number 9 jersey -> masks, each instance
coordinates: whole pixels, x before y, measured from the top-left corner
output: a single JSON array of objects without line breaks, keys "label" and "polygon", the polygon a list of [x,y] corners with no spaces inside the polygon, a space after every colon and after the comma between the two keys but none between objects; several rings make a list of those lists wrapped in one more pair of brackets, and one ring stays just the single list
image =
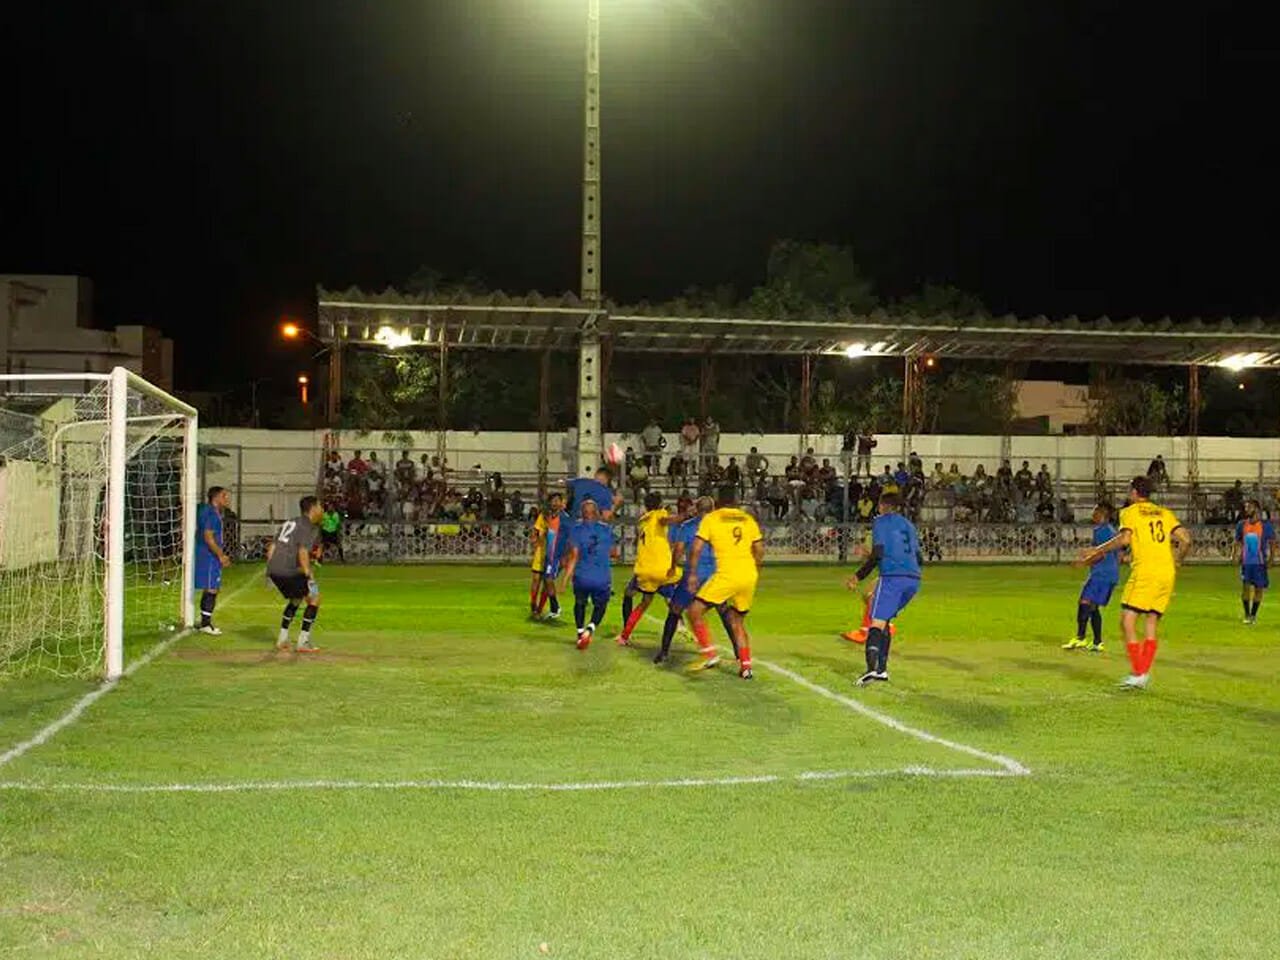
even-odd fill
[{"label": "number 9 jersey", "polygon": [[739,508],[729,507],[715,510],[703,517],[698,527],[697,538],[709,544],[715,552],[716,568],[710,580],[699,586],[695,596],[713,607],[728,602],[739,612],[745,614],[751,607],[758,578],[758,571],[752,549],[754,544],[764,540],[755,518]]}]

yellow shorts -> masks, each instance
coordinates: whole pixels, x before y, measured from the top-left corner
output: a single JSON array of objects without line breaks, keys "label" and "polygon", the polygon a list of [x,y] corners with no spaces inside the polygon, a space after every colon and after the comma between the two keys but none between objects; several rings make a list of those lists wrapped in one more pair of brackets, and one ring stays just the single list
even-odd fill
[{"label": "yellow shorts", "polygon": [[749,573],[737,573],[717,571],[709,580],[697,589],[696,598],[714,607],[727,603],[740,613],[745,614],[751,609],[759,576],[753,571]]},{"label": "yellow shorts", "polygon": [[641,592],[647,594],[654,594],[662,587],[669,585],[677,581],[667,575],[667,570],[660,573],[634,571],[634,578],[637,589]]},{"label": "yellow shorts", "polygon": [[1122,607],[1139,612],[1162,614],[1167,610],[1174,589],[1174,580],[1170,578],[1157,578],[1130,576],[1123,591],[1121,601]]},{"label": "yellow shorts", "polygon": [[540,574],[544,572],[545,562],[544,551],[538,550],[533,557],[530,566],[530,570],[534,573]]}]

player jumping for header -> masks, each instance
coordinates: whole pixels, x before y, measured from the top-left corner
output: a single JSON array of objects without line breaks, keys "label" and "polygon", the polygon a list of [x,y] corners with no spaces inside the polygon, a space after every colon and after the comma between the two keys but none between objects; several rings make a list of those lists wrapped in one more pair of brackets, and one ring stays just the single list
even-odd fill
[{"label": "player jumping for header", "polygon": [[284,523],[276,537],[267,547],[267,575],[287,602],[283,611],[277,649],[288,650],[290,626],[300,604],[306,602],[301,624],[301,630],[294,650],[299,653],[313,653],[319,651],[311,639],[311,631],[317,617],[321,598],[319,588],[313,574],[312,555],[319,533],[317,525],[324,512],[317,497],[307,496],[299,500],[299,516]]},{"label": "player jumping for header", "polygon": [[881,494],[878,515],[872,526],[872,548],[864,563],[847,583],[849,590],[857,590],[862,581],[878,568],[879,578],[872,601],[871,620],[865,647],[866,672],[857,680],[860,686],[889,681],[887,666],[891,642],[890,622],[909,604],[920,588],[922,560],[917,532],[913,524],[899,512],[902,502],[901,495],[891,492]]},{"label": "player jumping for header", "polygon": [[1276,535],[1271,521],[1262,519],[1258,500],[1249,499],[1244,504],[1245,517],[1237,524],[1233,552],[1239,561],[1244,615],[1244,624],[1255,625],[1264,590],[1269,587],[1268,568],[1275,554]]},{"label": "player jumping for header", "polygon": [[[1158,645],[1157,627],[1172,597],[1177,568],[1191,549],[1191,537],[1172,512],[1150,501],[1151,481],[1147,476],[1137,476],[1131,482],[1128,505],[1120,513],[1119,533],[1106,543],[1083,552],[1080,559],[1085,563],[1092,563],[1104,554],[1129,548],[1131,552],[1131,571],[1122,595],[1122,623],[1132,672],[1120,685],[1128,690],[1146,688]],[[1136,628],[1139,616],[1144,618],[1144,640],[1139,644]]]},{"label": "player jumping for header", "polygon": [[[1108,605],[1115,587],[1119,583],[1120,563],[1120,552],[1114,551],[1101,555],[1093,564],[1078,599],[1077,616],[1077,628],[1075,637],[1063,645],[1063,650],[1088,649],[1096,653],[1103,651],[1101,608]],[[1108,542],[1118,534],[1112,522],[1112,511],[1109,505],[1099,503],[1093,510],[1092,546],[1097,547]],[[1092,627],[1093,640],[1091,645],[1086,639],[1086,627]]]}]

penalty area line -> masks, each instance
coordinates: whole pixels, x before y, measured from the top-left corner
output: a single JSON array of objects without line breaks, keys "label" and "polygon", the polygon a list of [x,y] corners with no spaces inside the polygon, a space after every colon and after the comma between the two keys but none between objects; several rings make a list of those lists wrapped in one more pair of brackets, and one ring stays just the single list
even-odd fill
[{"label": "penalty area line", "polygon": [[[1032,773],[1029,768],[1014,759],[944,738],[904,723],[889,715],[876,710],[850,697],[840,694],[812,681],[798,673],[770,661],[756,659],[753,663],[786,678],[814,693],[841,705],[871,720],[912,738],[946,748],[995,765],[1000,768],[1000,774],[1008,776],[1027,776]],[[662,621],[647,613],[645,618],[661,625]]]},{"label": "penalty area line", "polygon": [[24,781],[0,782],[0,790],[30,792],[71,792],[109,794],[206,794],[319,791],[455,791],[479,792],[559,793],[728,787],[793,783],[850,781],[901,778],[1004,778],[1018,775],[1004,769],[942,769],[926,766],[906,766],[881,770],[809,771],[796,774],[774,774],[719,777],[543,783],[463,780],[417,779],[372,781],[319,779],[304,780],[145,784],[71,783]]},{"label": "penalty area line", "polygon": [[[105,681],[75,702],[68,711],[38,731],[30,738],[17,744],[0,754],[0,768],[48,742],[61,731],[75,723],[93,704],[116,688],[121,679],[129,677],[161,656],[177,643],[195,632],[193,628],[186,628],[154,645],[124,670],[120,678]],[[251,576],[224,599],[224,607],[257,581],[257,577]]]}]

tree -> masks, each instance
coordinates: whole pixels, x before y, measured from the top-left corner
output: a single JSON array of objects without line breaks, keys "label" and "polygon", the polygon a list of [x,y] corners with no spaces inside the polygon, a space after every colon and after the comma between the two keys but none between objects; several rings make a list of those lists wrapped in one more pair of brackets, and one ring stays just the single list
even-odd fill
[{"label": "tree", "polygon": [[759,313],[772,318],[801,318],[816,311],[847,311],[864,314],[879,305],[871,281],[858,265],[850,247],[784,240],[775,243],[769,253],[765,284],[756,288],[750,299],[751,306]]},{"label": "tree", "polygon": [[1006,434],[1017,413],[1018,381],[1006,374],[965,369],[955,369],[937,387],[927,386],[925,413],[926,431],[932,433],[997,435]]},{"label": "tree", "polygon": [[1111,435],[1167,435],[1178,430],[1185,421],[1185,392],[1179,384],[1167,387],[1149,380],[1116,379],[1100,379],[1090,387],[1088,401],[1088,426],[1094,431]]},{"label": "tree", "polygon": [[924,317],[946,314],[955,317],[982,317],[991,316],[981,298],[952,285],[942,284],[926,283],[921,290],[898,300],[892,308],[895,313],[912,314]]}]

